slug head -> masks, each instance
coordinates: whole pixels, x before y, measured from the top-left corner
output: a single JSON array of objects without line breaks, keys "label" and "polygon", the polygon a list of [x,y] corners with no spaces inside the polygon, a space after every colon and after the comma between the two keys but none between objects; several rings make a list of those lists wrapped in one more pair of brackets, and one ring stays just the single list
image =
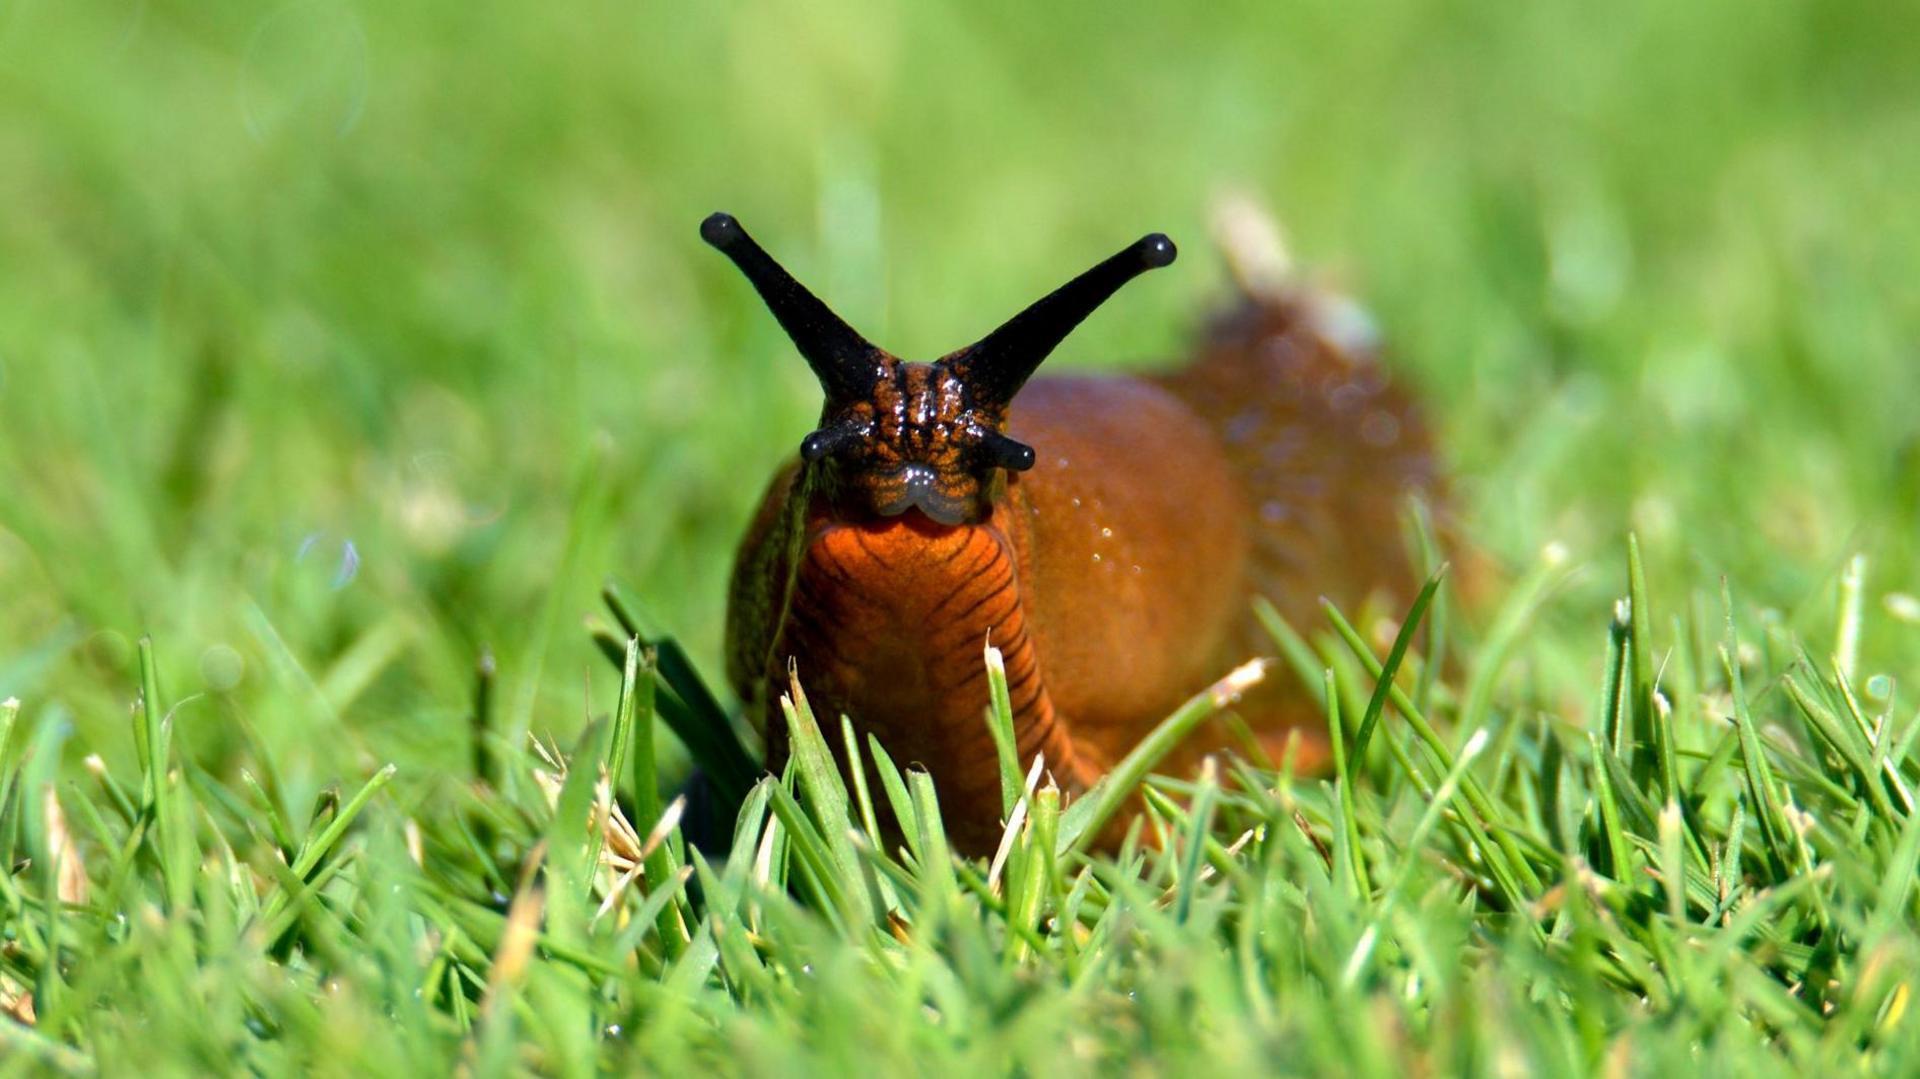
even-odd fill
[{"label": "slug head", "polygon": [[767,255],[730,214],[715,213],[702,222],[701,237],[728,256],[748,278],[819,379],[825,398],[820,424],[800,445],[810,482],[846,516],[894,516],[915,508],[945,526],[978,523],[991,515],[992,499],[1004,471],[1023,471],[1034,466],[1035,450],[1006,435],[1007,413],[1015,395],[1041,363],[1072,330],[1125,283],[1146,270],[1171,264],[1178,252],[1164,234],[1150,234],[1048,294],[979,341],[929,363],[902,361],[867,341]]}]

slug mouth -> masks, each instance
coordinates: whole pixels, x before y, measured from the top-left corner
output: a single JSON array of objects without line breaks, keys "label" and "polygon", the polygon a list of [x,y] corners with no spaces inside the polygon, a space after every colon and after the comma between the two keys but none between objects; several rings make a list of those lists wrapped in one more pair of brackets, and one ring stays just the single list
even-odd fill
[{"label": "slug mouth", "polygon": [[911,464],[901,469],[888,486],[891,495],[875,508],[883,516],[898,516],[910,510],[917,510],[936,523],[951,527],[967,524],[971,508],[967,500],[956,497],[948,491],[933,468],[920,464]]}]

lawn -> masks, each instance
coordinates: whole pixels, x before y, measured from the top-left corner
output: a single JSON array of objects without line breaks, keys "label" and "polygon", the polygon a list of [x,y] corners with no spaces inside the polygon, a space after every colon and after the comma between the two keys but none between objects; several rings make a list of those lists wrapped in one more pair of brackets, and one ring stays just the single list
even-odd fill
[{"label": "lawn", "polygon": [[[0,701],[0,1071],[580,1074],[595,1070],[1098,1072],[1236,1067],[1295,1073],[1892,1073],[1920,1069],[1911,973],[1920,965],[1920,713],[1920,7],[1868,3],[1519,5],[1410,0],[1185,6],[571,3],[26,2],[0,9]],[[929,788],[873,759],[867,790],[839,783],[840,718],[795,710],[795,774],[754,788],[728,857],[701,858],[659,822],[690,761],[665,722],[725,723],[720,638],[732,551],[766,480],[816,419],[820,391],[773,321],[696,226],[726,208],[878,343],[923,359],[975,338],[1044,289],[1146,231],[1166,230],[1186,255],[1088,320],[1048,369],[1141,369],[1177,356],[1227,281],[1206,236],[1222,193],[1248,192],[1277,212],[1307,272],[1368,305],[1439,434],[1463,548],[1404,659],[1367,625],[1277,626],[1272,677],[1303,677],[1340,721],[1348,757],[1333,777],[1264,774],[1232,762],[1196,781],[1153,780],[1139,845],[1091,858],[1073,839],[1094,802],[1027,792],[998,866],[949,858]],[[913,824],[900,845],[873,826],[876,805]],[[605,767],[623,810],[613,821],[592,780]]]}]

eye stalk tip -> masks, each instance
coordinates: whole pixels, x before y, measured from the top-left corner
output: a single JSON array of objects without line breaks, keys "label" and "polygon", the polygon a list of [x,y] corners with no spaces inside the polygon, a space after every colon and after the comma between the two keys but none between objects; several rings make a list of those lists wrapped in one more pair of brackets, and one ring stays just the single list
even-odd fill
[{"label": "eye stalk tip", "polygon": [[1155,232],[1144,237],[1134,246],[1142,263],[1149,269],[1164,267],[1174,262],[1177,256],[1177,247],[1166,234]]},{"label": "eye stalk tip", "polygon": [[828,455],[831,449],[832,438],[828,431],[816,430],[808,435],[801,443],[800,453],[804,462],[813,463]]},{"label": "eye stalk tip", "polygon": [[1036,453],[1032,447],[997,431],[988,431],[983,438],[983,445],[992,464],[1009,471],[1019,472],[1031,469],[1036,462]]},{"label": "eye stalk tip", "polygon": [[716,212],[705,218],[700,227],[700,232],[703,240],[717,249],[725,250],[745,234],[735,217],[725,212]]},{"label": "eye stalk tip", "polygon": [[802,460],[809,464],[838,453],[859,441],[863,434],[859,428],[845,424],[820,428],[812,432],[803,439],[800,448]]}]

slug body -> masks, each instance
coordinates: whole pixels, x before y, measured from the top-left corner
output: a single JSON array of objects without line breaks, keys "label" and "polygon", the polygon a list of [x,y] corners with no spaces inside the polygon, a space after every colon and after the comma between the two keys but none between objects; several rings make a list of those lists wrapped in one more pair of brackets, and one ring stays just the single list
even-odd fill
[{"label": "slug body", "polygon": [[[1324,594],[1348,603],[1376,591],[1410,595],[1411,578],[1396,519],[1406,489],[1433,486],[1423,428],[1367,357],[1350,354],[1322,331],[1305,299],[1248,298],[1214,326],[1193,364],[1166,377],[1027,377],[1070,329],[1130,278],[1174,259],[1172,243],[1151,235],[1073,280],[974,345],[929,364],[901,362],[864,341],[774,264],[728,216],[714,215],[702,233],[745,270],[821,379],[827,398],[820,427],[772,483],[738,553],[727,614],[729,675],[767,739],[771,768],[784,764],[787,736],[777,703],[792,663],[821,717],[848,716],[902,767],[917,763],[931,772],[952,841],[964,852],[988,852],[998,839],[1001,799],[997,757],[983,716],[990,700],[982,649],[990,642],[1004,654],[1021,766],[1040,754],[1053,778],[1069,791],[1089,787],[1176,706],[1252,655],[1268,651],[1248,601],[1265,592],[1297,623]],[[1236,709],[1265,750],[1279,757],[1291,736],[1297,765],[1319,767],[1326,743],[1301,688],[1271,681]],[[1208,724],[1167,765],[1176,769],[1234,741],[1225,724]]]}]

